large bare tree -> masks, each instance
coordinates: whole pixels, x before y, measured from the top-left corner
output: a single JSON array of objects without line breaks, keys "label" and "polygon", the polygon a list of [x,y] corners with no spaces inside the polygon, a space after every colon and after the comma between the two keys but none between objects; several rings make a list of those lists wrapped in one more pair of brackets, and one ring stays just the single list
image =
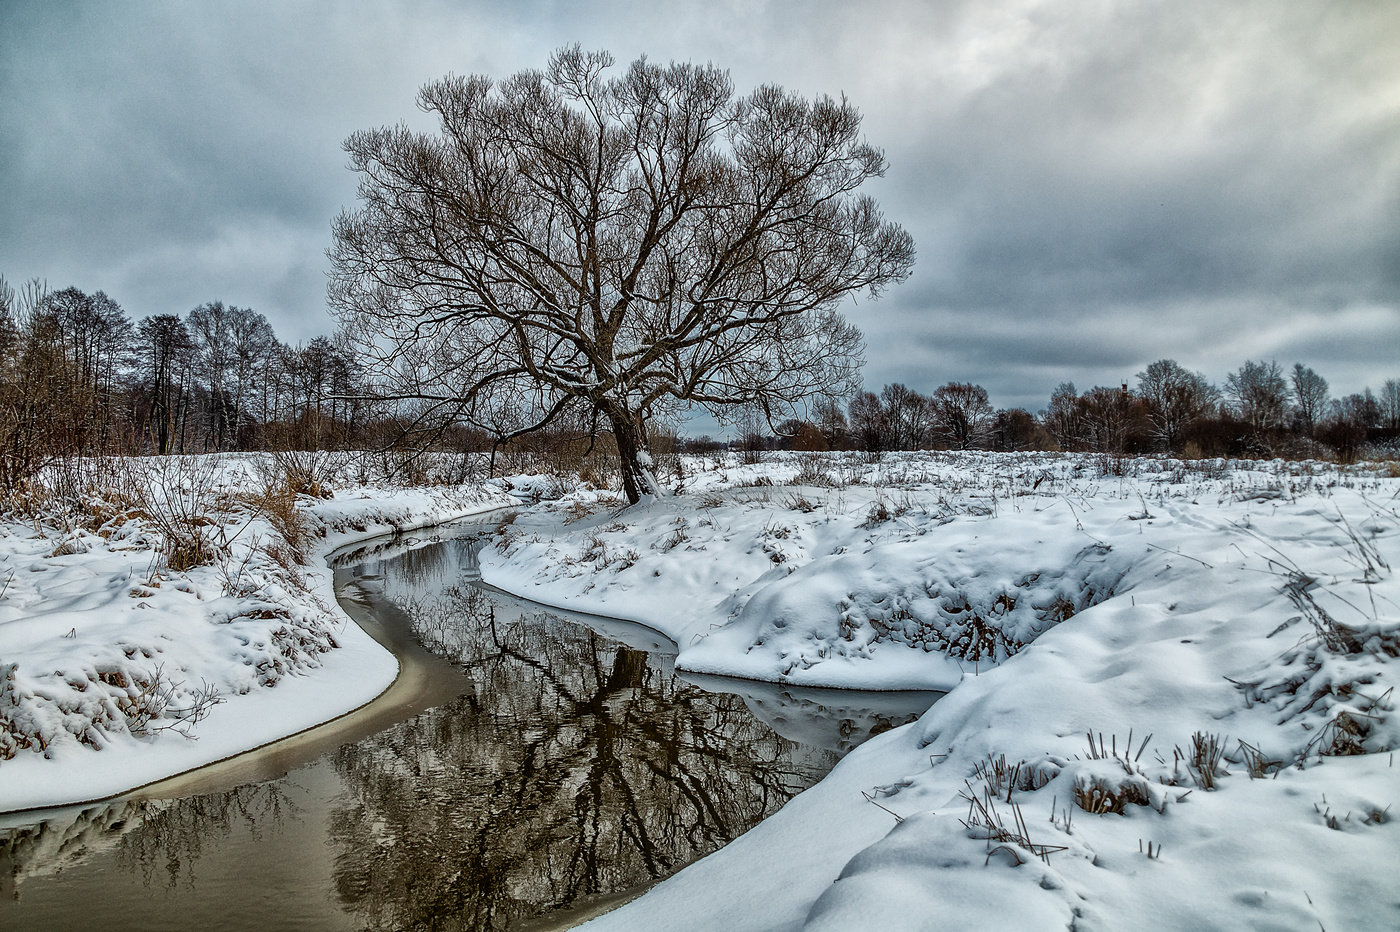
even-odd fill
[{"label": "large bare tree", "polygon": [[438,133],[416,132],[404,126],[357,132],[346,141],[352,169],[361,174],[360,207],[335,220],[329,297],[343,324],[370,356],[388,395],[428,403],[438,414],[483,427],[509,423],[509,436],[540,428],[573,407],[606,421],[621,453],[623,486],[631,501],[658,489],[647,467],[645,419],[669,406],[698,405],[720,414],[736,405],[756,406],[774,418],[810,395],[849,391],[860,362],[861,336],[835,310],[842,300],[862,290],[873,296],[909,275],[914,256],[913,239],[856,189],[885,170],[884,154],[860,136],[860,113],[844,99],[806,99],[771,85],[737,97],[727,72],[709,65],[633,63],[620,76],[604,78],[612,56],[573,47],[556,52],[543,71],[525,70],[496,84],[484,76],[448,77],[421,89],[418,106],[439,118]]}]

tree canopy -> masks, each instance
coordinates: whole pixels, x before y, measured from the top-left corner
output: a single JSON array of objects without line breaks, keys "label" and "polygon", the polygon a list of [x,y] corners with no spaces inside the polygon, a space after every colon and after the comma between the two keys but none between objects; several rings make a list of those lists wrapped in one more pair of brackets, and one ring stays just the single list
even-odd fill
[{"label": "tree canopy", "polygon": [[657,489],[645,455],[645,419],[679,405],[699,405],[719,415],[736,405],[760,408],[773,419],[813,396],[852,390],[863,349],[859,333],[836,310],[842,300],[862,290],[872,297],[908,276],[914,259],[913,239],[856,189],[886,171],[883,153],[860,136],[861,115],[846,99],[807,99],[772,85],[737,97],[727,72],[710,65],[637,61],[616,77],[604,78],[612,56],[573,47],[555,53],[544,70],[525,70],[498,83],[481,76],[444,78],[421,89],[418,106],[438,117],[439,131],[425,134],[400,126],[355,132],[346,142],[351,168],[361,174],[360,206],[335,220],[329,298],[343,324],[370,358],[386,395],[419,403],[425,415],[483,427],[502,439],[543,427],[571,409],[604,420],[618,442],[625,491],[631,501]]}]

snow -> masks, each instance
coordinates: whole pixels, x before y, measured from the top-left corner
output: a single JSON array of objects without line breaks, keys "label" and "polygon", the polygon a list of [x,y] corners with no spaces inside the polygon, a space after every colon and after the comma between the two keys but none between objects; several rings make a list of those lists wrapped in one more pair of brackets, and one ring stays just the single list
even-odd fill
[{"label": "snow", "polygon": [[1253,928],[1400,928],[1400,900],[1392,892],[1400,845],[1391,808],[1400,795],[1392,751],[1400,741],[1392,692],[1400,646],[1400,589],[1390,568],[1400,556],[1400,485],[1392,466],[1346,469],[1315,463],[1123,460],[1084,456],[932,455],[895,456],[873,465],[842,457],[786,456],[748,467],[729,459],[683,462],[682,494],[625,508],[606,494],[577,489],[522,513],[480,560],[486,581],[542,602],[641,621],[677,640],[679,670],[753,677],[789,685],[952,689],[918,721],[858,747],[829,777],[742,838],[586,929]]},{"label": "snow", "polygon": [[[312,531],[305,565],[279,563],[276,527],[247,509],[224,511],[226,553],[216,565],[156,574],[151,526],[130,510],[76,527],[11,521],[0,527],[0,737],[17,744],[0,764],[0,811],[104,796],[289,734],[367,702],[394,678],[394,661],[335,608],[323,559],[336,547],[525,499],[479,559],[485,581],[541,603],[643,623],[678,644],[677,668],[690,676],[749,676],[799,698],[808,686],[949,690],[918,722],[882,734],[850,752],[830,775],[749,833],[585,928],[629,929],[1220,928],[1399,928],[1396,743],[1395,668],[1400,651],[1400,478],[1392,463],[1346,468],[1320,463],[1240,462],[971,453],[890,455],[875,463],[853,455],[781,455],[753,465],[728,457],[656,461],[673,494],[627,507],[614,493],[558,476],[522,476],[476,488],[343,487],[330,499],[298,502]],[[130,714],[136,674],[166,671],[167,709],[147,722]],[[219,482],[231,490],[256,472],[237,458],[220,462]],[[196,723],[188,713],[209,685],[224,699]],[[781,717],[782,709],[754,687],[755,714]]]},{"label": "snow", "polygon": [[408,488],[348,485],[326,500],[301,497],[296,506],[308,533],[303,564],[291,558],[286,540],[266,517],[239,497],[253,489],[257,476],[253,457],[190,457],[168,477],[170,496],[207,514],[212,538],[225,543],[217,561],[180,572],[161,567],[158,522],[127,502],[96,500],[84,504],[92,519],[85,527],[63,514],[0,522],[0,783],[0,812],[100,799],[237,754],[334,719],[372,700],[394,681],[399,667],[392,655],[346,617],[335,602],[327,555],[357,541],[438,523],[516,503],[501,486]]}]

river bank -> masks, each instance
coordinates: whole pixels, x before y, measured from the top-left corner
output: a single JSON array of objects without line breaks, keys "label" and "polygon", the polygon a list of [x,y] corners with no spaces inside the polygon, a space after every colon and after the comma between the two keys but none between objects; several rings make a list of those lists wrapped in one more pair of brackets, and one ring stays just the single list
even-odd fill
[{"label": "river bank", "polygon": [[[739,839],[590,925],[589,929],[1116,928],[1134,926],[1310,929],[1384,926],[1397,908],[1385,894],[1400,848],[1391,808],[1396,798],[1394,664],[1400,652],[1400,591],[1391,568],[1400,555],[1400,483],[1387,466],[1343,468],[1321,463],[1187,462],[1059,455],[909,454],[874,463],[842,455],[787,455],[748,465],[732,457],[681,461],[676,495],[625,508],[612,493],[540,477],[511,480],[535,502],[499,529],[479,563],[485,581],[540,603],[642,623],[678,644],[675,668],[691,675],[745,676],[788,690],[821,686],[953,689],[917,723],[883,734],[849,754],[829,776]],[[127,581],[152,554],[124,534],[67,544],[18,526],[0,541],[38,570],[18,579],[8,623],[44,621],[43,649],[78,657],[98,642],[61,636],[121,605],[128,620],[158,608],[152,654],[174,659],[191,644],[228,660],[179,621],[222,604],[225,622],[272,624],[240,647],[264,651],[295,612],[250,619],[247,598],[227,593],[230,569],[136,585]],[[316,553],[420,516],[443,520],[452,507],[407,498],[390,507],[376,489],[301,506],[327,529]],[[117,760],[110,752],[191,745],[170,731],[112,737],[96,752],[60,717],[51,757],[31,752],[26,766]],[[340,648],[317,652],[255,695],[295,696],[288,685],[374,682],[362,669],[328,667]],[[54,675],[77,695],[107,682],[95,661],[88,677]],[[0,763],[0,788],[9,784],[18,757]],[[276,583],[275,566],[254,555],[252,566]],[[249,698],[241,694],[213,707],[211,716]]]},{"label": "river bank", "polygon": [[803,685],[954,688],[917,723],[858,747],[826,779],[739,840],[586,929],[879,929],[1362,928],[1393,924],[1399,908],[1387,892],[1400,844],[1391,808],[1400,798],[1392,753],[1400,739],[1393,692],[1400,645],[1400,587],[1390,567],[1400,558],[1400,484],[1389,467],[1350,469],[1321,464],[978,454],[893,455],[876,464],[839,456],[790,455],[747,466],[732,458],[685,472],[681,494],[622,510],[582,489],[520,514],[480,559],[489,582],[555,605],[628,617],[660,629],[679,643],[678,669]]},{"label": "river bank", "polygon": [[55,806],[100,799],[225,759],[337,718],[375,699],[396,680],[396,659],[338,607],[326,556],[358,541],[430,526],[518,503],[500,484],[465,487],[350,486],[296,503],[299,539],[289,542],[285,526],[247,503],[258,479],[251,457],[230,456],[192,465],[165,485],[169,500],[198,500],[202,531],[220,547],[218,559],[175,571],[163,557],[158,515],[99,499],[89,505],[89,525],[38,517],[0,522],[0,570],[6,581],[0,600],[0,812]]}]

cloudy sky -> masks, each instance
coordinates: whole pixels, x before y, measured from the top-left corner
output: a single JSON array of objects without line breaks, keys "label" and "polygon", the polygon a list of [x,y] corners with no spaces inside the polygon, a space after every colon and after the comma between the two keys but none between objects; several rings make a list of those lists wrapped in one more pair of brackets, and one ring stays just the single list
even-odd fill
[{"label": "cloudy sky", "polygon": [[1041,408],[1056,383],[1115,384],[1167,356],[1218,381],[1249,357],[1310,364],[1346,393],[1400,374],[1400,3],[1176,0],[763,3],[559,2],[89,3],[13,0],[0,7],[0,275],[108,292],[135,318],[219,300],[264,311],[286,341],[304,340],[332,329],[324,294],[331,219],[356,196],[340,142],[354,130],[402,121],[429,128],[413,105],[417,87],[448,72],[502,75],[543,64],[552,49],[575,42],[611,51],[618,60],[707,60],[731,70],[738,89],[775,82],[811,95],[844,93],[864,111],[867,136],[887,151],[891,170],[870,191],[919,244],[914,277],[879,301],[848,308],[868,337],[867,385],[898,381],[926,391],[952,379],[982,383],[998,405]]}]

